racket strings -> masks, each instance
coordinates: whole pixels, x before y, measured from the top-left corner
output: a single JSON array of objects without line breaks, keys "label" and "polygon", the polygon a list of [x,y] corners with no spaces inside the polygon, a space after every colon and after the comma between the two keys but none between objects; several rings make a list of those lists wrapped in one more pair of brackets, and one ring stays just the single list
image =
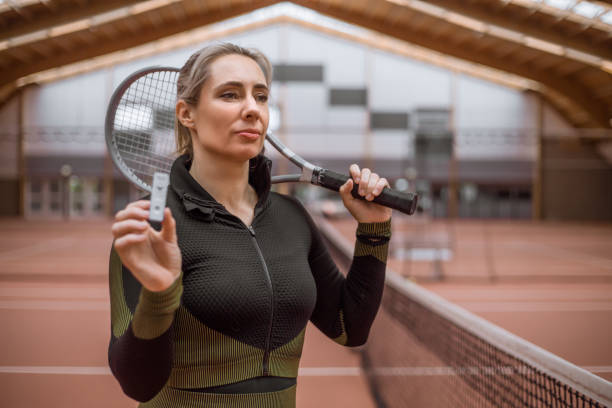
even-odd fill
[{"label": "racket strings", "polygon": [[114,120],[113,129],[113,141],[118,154],[125,167],[141,186],[151,187],[152,182],[152,176],[155,172],[160,171],[168,173],[175,156],[174,115],[176,100],[176,84],[178,72],[168,71],[154,71],[146,74],[130,84],[119,101]]}]

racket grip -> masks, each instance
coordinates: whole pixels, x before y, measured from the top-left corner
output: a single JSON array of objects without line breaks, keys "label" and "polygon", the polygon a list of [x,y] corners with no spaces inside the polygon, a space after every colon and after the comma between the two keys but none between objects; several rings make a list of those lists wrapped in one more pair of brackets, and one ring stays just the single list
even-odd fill
[{"label": "racket grip", "polygon": [[[413,193],[407,193],[401,192],[385,187],[379,196],[374,198],[373,202],[399,211],[409,215],[413,214],[417,207],[418,196]],[[323,187],[336,191],[349,179],[349,176],[331,171],[323,168],[319,173],[317,179],[317,183]],[[355,182],[351,193],[353,197],[364,200],[366,198],[358,194],[358,190],[359,186]]]}]

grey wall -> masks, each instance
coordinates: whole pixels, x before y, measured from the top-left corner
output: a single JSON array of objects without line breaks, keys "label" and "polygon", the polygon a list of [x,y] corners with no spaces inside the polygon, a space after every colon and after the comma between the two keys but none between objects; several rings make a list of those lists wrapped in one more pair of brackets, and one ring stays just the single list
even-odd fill
[{"label": "grey wall", "polygon": [[[455,125],[459,128],[511,128],[534,129],[536,121],[533,98],[519,91],[420,62],[297,26],[277,25],[232,36],[225,40],[262,49],[275,65],[318,65],[322,67],[321,80],[274,82],[271,102],[280,106],[287,142],[299,152],[305,154],[360,158],[371,156],[392,159],[400,159],[412,155],[411,147],[412,133],[406,129],[370,129],[370,119],[367,112],[407,114],[419,108],[449,108],[455,106]],[[27,133],[26,152],[36,154],[62,154],[66,153],[104,155],[103,133],[90,131],[80,139],[76,136],[64,138],[42,137],[37,134],[37,128],[63,127],[74,129],[102,128],[107,103],[113,90],[123,78],[137,69],[151,65],[180,66],[192,52],[204,44],[194,46],[122,64],[115,67],[81,75],[27,90],[25,94]],[[495,156],[514,157],[521,159],[531,158],[533,149],[500,147],[495,145],[481,145],[458,149],[458,156],[473,159]],[[334,89],[362,90],[367,96],[366,104],[330,105],[330,92]],[[547,128],[570,128],[549,108],[545,116]],[[6,106],[0,114],[3,127],[11,122],[10,107]]]},{"label": "grey wall", "polygon": [[597,152],[593,145],[581,144],[575,141],[550,141],[544,144],[543,153],[544,157],[543,168],[543,214],[545,219],[554,220],[605,221],[612,221],[612,169],[609,165]]},{"label": "grey wall", "polygon": [[18,166],[17,159],[18,155],[17,136],[18,98],[13,98],[0,111],[0,212],[0,216],[14,216],[19,214],[19,197]]},{"label": "grey wall", "polygon": [[[282,81],[274,81],[270,103],[279,107],[283,125],[278,132],[289,146],[303,156],[333,163],[357,162],[388,163],[390,169],[400,169],[408,161],[415,160],[412,149],[413,131],[410,126],[414,111],[423,108],[450,109],[454,107],[455,127],[459,130],[457,152],[458,158],[475,170],[496,160],[521,166],[521,181],[531,171],[527,164],[534,159],[535,148],[532,143],[516,140],[505,143],[463,143],[465,129],[519,129],[532,133],[537,123],[537,99],[532,95],[425,63],[372,48],[298,26],[282,24],[263,28],[231,36],[225,40],[262,50],[277,67],[281,67]],[[140,68],[152,65],[181,66],[191,53],[206,44],[197,45],[160,54],[25,90],[26,155],[31,158],[53,156],[58,160],[78,157],[101,158],[105,155],[103,128],[106,106],[115,87],[129,74]],[[4,191],[10,191],[17,174],[15,134],[16,124],[16,99],[0,109],[0,125],[2,130],[0,158],[0,179],[8,180]],[[571,133],[571,128],[551,107],[545,106],[544,117],[546,133]],[[316,75],[303,67],[313,67],[320,72]],[[269,148],[270,156],[275,156],[273,149]]]}]

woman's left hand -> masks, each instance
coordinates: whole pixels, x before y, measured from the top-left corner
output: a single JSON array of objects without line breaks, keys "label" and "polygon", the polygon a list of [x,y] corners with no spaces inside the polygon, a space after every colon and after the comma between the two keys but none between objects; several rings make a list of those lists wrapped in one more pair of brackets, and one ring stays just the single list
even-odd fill
[{"label": "woman's left hand", "polygon": [[[371,201],[382,192],[384,187],[389,187],[388,181],[377,174],[372,172],[367,167],[361,170],[357,164],[352,164],[349,169],[350,174],[352,178],[349,178],[345,184],[340,187],[339,191],[345,206],[350,213],[358,222],[363,223],[384,222],[390,219],[392,213],[391,209],[372,202]],[[351,193],[353,187],[353,183],[359,185],[359,195],[365,197],[365,201],[360,199],[354,198]]]}]

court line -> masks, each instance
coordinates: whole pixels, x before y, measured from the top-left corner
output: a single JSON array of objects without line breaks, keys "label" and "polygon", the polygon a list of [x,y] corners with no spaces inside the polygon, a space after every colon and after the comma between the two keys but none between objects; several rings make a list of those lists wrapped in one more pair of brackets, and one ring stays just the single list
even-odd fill
[{"label": "court line", "polygon": [[0,373],[5,374],[35,374],[58,375],[111,375],[110,368],[105,366],[0,366]]},{"label": "court line", "polygon": [[[104,366],[0,366],[0,374],[32,374],[55,375],[111,375],[110,367]],[[374,375],[389,376],[424,376],[455,375],[456,369],[449,366],[399,366],[397,367],[374,367],[370,370]],[[358,376],[365,375],[366,371],[362,368],[357,366],[347,366],[345,367],[303,367],[299,368],[298,376],[307,377],[336,376]],[[612,373],[612,366],[582,366],[582,368],[593,373]],[[477,372],[480,370],[488,371],[486,369],[472,368],[467,367],[466,372]],[[496,372],[497,368],[490,368],[490,373]]]},{"label": "court line", "polygon": [[94,287],[90,286],[76,287],[4,287],[0,288],[0,297],[20,298],[19,297],[50,299],[59,298],[87,299],[85,298],[96,299],[103,299],[108,298],[109,294],[108,286],[106,285],[103,287]]},{"label": "court line", "polygon": [[300,367],[298,371],[298,376],[360,376],[364,374],[361,367],[353,367],[347,366],[349,367]]},{"label": "court line", "polygon": [[595,311],[612,311],[612,302],[544,302],[540,303],[526,302],[466,302],[455,302],[460,306],[473,312],[577,312],[586,311],[590,312]]},{"label": "court line", "polygon": [[46,240],[26,247],[22,247],[2,252],[0,252],[0,261],[8,261],[17,258],[21,258],[25,256],[30,257],[54,250],[55,250],[70,246],[74,244],[74,238],[70,237],[65,237],[63,238]]},{"label": "court line", "polygon": [[0,300],[0,309],[11,310],[40,310],[55,311],[59,310],[64,311],[106,311],[110,310],[110,305],[108,301],[48,301],[26,300]]},{"label": "court line", "polygon": [[533,242],[526,243],[516,241],[509,243],[512,247],[521,249],[527,252],[536,252],[541,255],[545,255],[552,258],[572,261],[585,264],[590,266],[594,266],[606,269],[612,269],[612,260],[595,255],[582,253],[572,249],[560,248],[550,245]]},{"label": "court line", "polygon": [[612,301],[612,285],[606,285],[605,289],[596,288],[590,289],[556,289],[535,289],[510,287],[497,289],[492,289],[488,288],[478,289],[434,288],[435,292],[446,299],[454,302],[463,301],[497,301],[501,300],[518,301],[591,301],[595,300],[602,301]]}]

